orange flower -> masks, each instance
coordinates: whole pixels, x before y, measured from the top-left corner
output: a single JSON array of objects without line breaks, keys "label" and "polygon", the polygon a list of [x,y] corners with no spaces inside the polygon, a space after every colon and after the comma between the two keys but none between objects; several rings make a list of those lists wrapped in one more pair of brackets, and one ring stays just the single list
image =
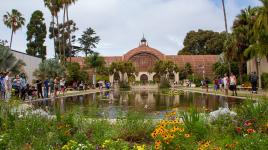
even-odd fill
[{"label": "orange flower", "polygon": [[255,130],[250,128],[248,129],[247,130],[248,134],[251,134],[255,132]]},{"label": "orange flower", "polygon": [[189,138],[190,136],[190,134],[184,134],[184,136],[185,138]]}]

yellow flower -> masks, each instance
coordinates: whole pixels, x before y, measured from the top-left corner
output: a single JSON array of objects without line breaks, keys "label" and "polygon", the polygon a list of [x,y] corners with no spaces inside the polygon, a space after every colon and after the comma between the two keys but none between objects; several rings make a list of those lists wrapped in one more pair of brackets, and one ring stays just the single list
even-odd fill
[{"label": "yellow flower", "polygon": [[184,128],[179,128],[180,133],[181,132],[184,132]]},{"label": "yellow flower", "polygon": [[190,136],[190,134],[184,134],[184,136],[185,138],[189,138]]}]

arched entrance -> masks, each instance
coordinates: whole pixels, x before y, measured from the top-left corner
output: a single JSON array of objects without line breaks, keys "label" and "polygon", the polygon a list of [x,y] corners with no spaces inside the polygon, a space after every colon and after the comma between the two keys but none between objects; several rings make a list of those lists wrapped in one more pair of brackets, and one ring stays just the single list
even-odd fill
[{"label": "arched entrance", "polygon": [[168,75],[169,79],[170,80],[174,82],[175,81],[175,77],[174,73],[172,73]]},{"label": "arched entrance", "polygon": [[156,73],[153,77],[153,81],[156,83],[159,83],[160,81],[160,76],[157,74]]},{"label": "arched entrance", "polygon": [[117,82],[120,80],[120,76],[118,72],[115,72],[114,75],[114,81]]},{"label": "arched entrance", "polygon": [[144,84],[148,83],[148,76],[146,74],[142,74],[140,77],[140,80],[142,84]]}]

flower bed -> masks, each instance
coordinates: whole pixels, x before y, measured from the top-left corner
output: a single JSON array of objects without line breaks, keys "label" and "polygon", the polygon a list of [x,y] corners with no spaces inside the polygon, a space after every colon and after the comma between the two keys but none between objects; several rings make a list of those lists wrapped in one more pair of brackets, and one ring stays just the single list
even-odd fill
[{"label": "flower bed", "polygon": [[135,149],[140,150],[149,149],[168,149],[172,150],[179,149],[207,150],[234,149],[267,149],[268,145],[268,107],[267,102],[263,101],[258,103],[254,103],[250,101],[245,102],[242,106],[234,110],[238,114],[235,116],[224,114],[220,115],[212,120],[209,121],[208,113],[204,113],[200,114],[197,110],[193,108],[188,110],[188,112],[180,113],[173,111],[168,112],[162,120],[156,122],[152,120],[148,120],[143,113],[130,112],[123,116],[119,115],[115,122],[111,123],[109,120],[95,119],[79,112],[79,111],[62,115],[58,114],[54,117],[50,118],[40,115],[32,113],[27,113],[27,115],[12,111],[18,104],[14,101],[7,103],[0,103],[0,149],[51,149],[74,150],[101,149],[99,150]]}]

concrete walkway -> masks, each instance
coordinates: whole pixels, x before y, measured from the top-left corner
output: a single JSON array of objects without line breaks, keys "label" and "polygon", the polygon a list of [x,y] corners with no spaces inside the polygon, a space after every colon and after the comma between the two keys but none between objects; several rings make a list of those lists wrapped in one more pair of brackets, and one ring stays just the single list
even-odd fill
[{"label": "concrete walkway", "polygon": [[[64,95],[60,94],[60,95],[56,97],[52,97],[40,99],[35,99],[31,101],[31,102],[36,102],[46,100],[52,100],[60,98],[64,98],[76,96],[86,95],[88,94],[97,93],[101,91],[98,89],[88,89],[90,90],[80,91],[69,91],[65,92],[65,94]],[[105,92],[110,90],[103,89],[102,92]],[[23,102],[29,103],[30,101],[28,100],[27,100]]]},{"label": "concrete walkway", "polygon": [[227,97],[234,98],[244,99],[251,98],[255,100],[266,98],[268,98],[268,92],[264,91],[258,91],[258,94],[254,94],[249,91],[243,90],[237,91],[237,96],[232,96],[232,91],[229,90],[228,93],[228,95],[224,95],[226,94],[222,91],[215,91],[214,89],[210,88],[207,93],[206,89],[200,88],[201,87],[196,88],[192,88],[180,87],[182,88],[178,88],[184,91],[194,92],[206,94],[212,95],[223,96]]}]

